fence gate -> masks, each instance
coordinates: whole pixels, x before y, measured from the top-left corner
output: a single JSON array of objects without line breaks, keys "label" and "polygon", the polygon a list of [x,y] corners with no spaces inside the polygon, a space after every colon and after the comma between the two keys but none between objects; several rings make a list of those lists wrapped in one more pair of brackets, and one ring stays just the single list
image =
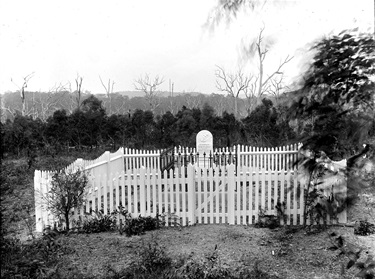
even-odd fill
[{"label": "fence gate", "polygon": [[[274,150],[264,150],[244,148],[237,148],[237,155],[230,157],[230,149],[219,158],[224,160],[223,165],[216,159],[205,167],[190,163],[196,162],[197,158],[193,153],[180,155],[176,156],[176,150],[168,149],[162,156],[158,153],[139,154],[133,151],[123,150],[118,154],[102,156],[103,162],[95,162],[94,167],[85,167],[86,171],[92,169],[86,203],[82,207],[74,209],[72,220],[84,220],[86,212],[98,209],[103,209],[105,214],[112,212],[120,205],[126,207],[133,216],[153,216],[157,214],[165,216],[166,220],[175,219],[181,226],[197,224],[253,224],[261,214],[274,215],[278,213],[276,206],[278,203],[282,204],[282,218],[281,223],[298,225],[302,223],[303,218],[304,194],[305,182],[298,178],[296,166],[297,146],[291,147],[289,151],[285,148]],[[42,231],[44,226],[52,225],[58,219],[42,205],[44,195],[48,193],[53,173],[36,171],[34,179],[36,212],[36,231]],[[345,195],[346,185],[336,185],[332,190],[337,193],[341,190]],[[346,223],[346,210],[339,217],[339,223]],[[234,157],[234,161],[228,163],[227,158]],[[124,169],[119,171],[119,165]],[[173,225],[173,221],[166,224]]]}]

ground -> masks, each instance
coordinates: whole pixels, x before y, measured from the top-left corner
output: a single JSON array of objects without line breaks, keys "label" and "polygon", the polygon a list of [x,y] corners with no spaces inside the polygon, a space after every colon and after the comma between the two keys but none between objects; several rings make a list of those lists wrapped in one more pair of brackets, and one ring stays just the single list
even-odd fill
[{"label": "ground", "polygon": [[[375,235],[359,236],[354,234],[354,226],[356,221],[367,219],[374,224],[375,209],[367,201],[374,198],[375,187],[371,187],[361,194],[355,206],[348,211],[348,227],[334,226],[322,231],[315,228],[287,227],[273,229],[263,228],[257,228],[253,226],[205,225],[198,225],[186,227],[165,228],[138,236],[127,237],[116,232],[92,234],[79,234],[73,233],[57,239],[69,251],[60,256],[60,266],[67,275],[71,269],[77,270],[87,278],[106,278],[109,269],[119,270],[132,266],[139,256],[139,251],[151,243],[158,243],[174,261],[187,260],[203,262],[217,253],[218,257],[217,265],[227,268],[235,269],[239,267],[253,269],[257,265],[259,269],[278,278],[353,278],[358,270],[354,266],[345,275],[341,274],[342,266],[347,264],[349,260],[345,255],[339,255],[339,250],[331,250],[333,237],[329,235],[334,232],[338,235],[342,235],[345,241],[345,248],[355,251],[362,248],[361,259],[365,258],[369,255],[375,256]],[[24,243],[28,243],[30,231],[25,224],[34,224],[35,220],[24,218],[25,214],[24,209],[20,204],[32,204],[33,193],[32,176],[20,170],[25,166],[25,162],[16,162],[13,169],[9,170],[8,165],[6,175],[10,182],[13,190],[9,192],[7,197],[2,199],[2,205],[5,215],[11,223],[9,237],[19,237]]]},{"label": "ground", "polygon": [[[157,231],[149,232],[141,236],[126,237],[117,233],[104,233],[87,235],[83,234],[67,236],[64,240],[70,247],[74,247],[75,252],[66,256],[68,261],[79,269],[81,273],[92,277],[103,278],[109,265],[116,270],[120,270],[129,266],[136,257],[139,250],[143,247],[156,240],[167,252],[173,259],[190,258],[200,261],[214,253],[216,246],[221,264],[234,269],[240,266],[247,266],[251,270],[257,260],[259,269],[266,272],[270,275],[275,275],[281,278],[342,278],[340,274],[341,266],[349,261],[344,255],[339,256],[339,251],[332,251],[328,249],[333,245],[328,235],[333,232],[344,236],[347,245],[363,249],[363,256],[370,255],[375,256],[375,235],[359,237],[353,234],[353,228],[347,227],[332,227],[326,231],[319,231],[307,233],[306,230],[295,228],[280,228],[272,230],[265,228],[257,228],[250,226],[211,225],[198,225],[181,228],[165,228]],[[346,278],[351,278],[358,270],[354,267],[348,273]]]}]

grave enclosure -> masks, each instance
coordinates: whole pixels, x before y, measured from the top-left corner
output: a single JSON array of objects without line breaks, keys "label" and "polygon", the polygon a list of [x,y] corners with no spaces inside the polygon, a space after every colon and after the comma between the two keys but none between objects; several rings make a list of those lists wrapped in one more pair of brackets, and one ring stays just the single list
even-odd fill
[{"label": "grave enclosure", "polygon": [[[257,222],[260,214],[278,215],[277,204],[282,205],[284,217],[280,219],[280,224],[293,225],[303,224],[304,197],[303,192],[306,182],[299,177],[297,164],[298,150],[301,146],[297,144],[274,148],[263,148],[237,145],[231,148],[214,149],[212,134],[208,131],[204,130],[197,134],[196,148],[187,148],[177,147],[166,150],[145,151],[121,148],[115,153],[106,152],[96,160],[86,161],[79,159],[65,169],[71,172],[79,168],[86,170],[89,178],[86,200],[83,206],[72,211],[72,227],[83,221],[87,212],[101,210],[108,215],[121,205],[135,217],[160,215],[165,220],[166,226],[172,226],[177,223],[183,226],[197,224],[253,224]],[[35,198],[36,230],[40,232],[46,226],[52,226],[60,220],[47,210],[42,198],[48,193],[53,172],[35,170],[34,178]],[[335,194],[346,195],[346,185],[338,184],[331,188]],[[326,220],[330,222],[346,223],[346,210],[338,214],[338,220]],[[308,225],[314,221],[307,218]],[[330,190],[324,189],[328,195]]]}]

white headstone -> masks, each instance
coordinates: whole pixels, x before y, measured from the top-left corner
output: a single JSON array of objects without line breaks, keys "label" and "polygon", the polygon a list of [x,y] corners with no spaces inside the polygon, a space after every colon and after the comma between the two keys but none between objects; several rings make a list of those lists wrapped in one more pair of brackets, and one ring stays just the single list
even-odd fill
[{"label": "white headstone", "polygon": [[196,150],[198,154],[199,152],[199,167],[203,167],[204,166],[208,167],[210,164],[209,165],[210,159],[210,154],[213,154],[213,137],[211,133],[207,130],[202,130],[197,134],[196,139]]}]

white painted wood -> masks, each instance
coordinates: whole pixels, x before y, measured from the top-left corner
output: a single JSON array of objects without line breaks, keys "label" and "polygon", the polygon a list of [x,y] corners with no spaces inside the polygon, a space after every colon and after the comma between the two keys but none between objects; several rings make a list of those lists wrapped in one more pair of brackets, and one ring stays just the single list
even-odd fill
[{"label": "white painted wood", "polygon": [[[234,148],[215,149],[215,152],[227,154],[237,152],[237,165],[219,164],[214,168],[197,168],[190,164],[184,168],[184,156],[196,155],[196,150],[188,148],[176,148],[180,155],[179,165],[175,165],[175,170],[165,171],[163,177],[160,171],[159,158],[161,151],[145,151],[123,148],[114,153],[106,152],[96,160],[88,161],[78,159],[68,167],[72,169],[82,166],[91,173],[87,199],[83,207],[74,209],[74,220],[82,219],[86,211],[103,209],[105,214],[114,210],[121,204],[135,217],[140,214],[146,216],[154,216],[158,213],[174,214],[179,216],[182,226],[198,223],[219,223],[242,224],[253,223],[253,216],[257,222],[260,209],[266,210],[267,214],[277,214],[276,205],[278,201],[286,203],[285,212],[288,217],[286,223],[295,225],[303,222],[304,198],[303,187],[297,177],[298,168],[294,163],[298,158],[298,149],[302,146],[296,144],[275,148],[264,148],[239,145]],[[34,174],[34,188],[36,223],[36,231],[41,231],[43,227],[53,224],[57,219],[43,206],[38,205],[47,194],[53,173],[37,170]],[[333,189],[334,193],[346,195],[346,186],[338,183]],[[346,222],[346,210],[338,215],[340,224]],[[325,188],[325,194],[329,196],[330,190]],[[39,198],[37,192],[41,193]]]}]

